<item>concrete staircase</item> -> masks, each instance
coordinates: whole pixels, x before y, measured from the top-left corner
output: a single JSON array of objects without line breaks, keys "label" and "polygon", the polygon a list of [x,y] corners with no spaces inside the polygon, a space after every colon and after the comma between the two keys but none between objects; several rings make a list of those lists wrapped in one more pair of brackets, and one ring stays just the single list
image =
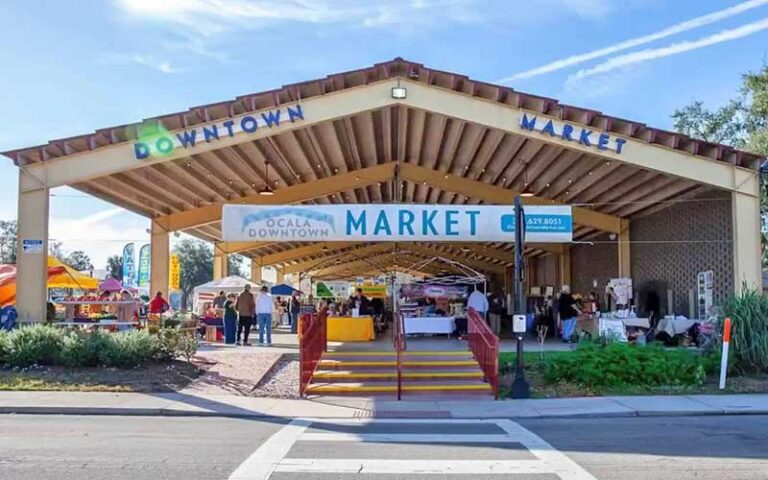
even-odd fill
[{"label": "concrete staircase", "polygon": [[[305,391],[309,395],[357,395],[386,394],[397,395],[397,358],[395,351],[349,351],[347,352],[328,352],[323,355],[311,382]],[[430,394],[435,395],[464,394],[493,396],[491,386],[484,381],[483,374],[477,362],[469,351],[406,351],[402,354],[402,395]]]}]

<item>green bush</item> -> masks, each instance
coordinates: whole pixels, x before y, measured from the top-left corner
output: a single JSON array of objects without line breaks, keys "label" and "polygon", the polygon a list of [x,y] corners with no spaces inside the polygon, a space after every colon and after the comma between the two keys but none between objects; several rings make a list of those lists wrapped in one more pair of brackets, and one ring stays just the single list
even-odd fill
[{"label": "green bush", "polygon": [[45,325],[32,325],[19,328],[10,332],[0,332],[0,365],[6,364],[16,367],[24,367],[32,365],[60,365],[68,367],[85,367],[104,366],[122,368],[132,368],[153,360],[166,361],[182,357],[189,361],[197,351],[197,339],[192,335],[185,334],[177,328],[161,329],[156,336],[145,330],[133,330],[125,332],[110,333],[101,331],[86,332],[81,330],[67,330]]},{"label": "green bush", "polygon": [[685,350],[667,350],[660,346],[651,345],[643,347],[620,343],[612,343],[605,346],[595,345],[587,345],[581,346],[569,355],[558,356],[555,361],[548,362],[545,367],[544,378],[547,383],[570,382],[589,387],[607,387],[611,388],[632,385],[660,386],[665,385],[689,385],[702,384],[708,372],[712,371],[716,363],[710,358]]},{"label": "green bush", "polygon": [[63,331],[54,327],[46,325],[34,325],[12,331],[9,336],[10,346],[6,361],[9,365],[22,367],[34,365],[54,365],[58,360],[64,335]]},{"label": "green bush", "polygon": [[132,330],[130,331],[113,334],[109,343],[105,344],[105,348],[101,350],[99,357],[103,365],[111,367],[124,368],[133,368],[155,358],[159,351],[159,343],[156,337],[143,330]]},{"label": "green bush", "polygon": [[164,328],[158,332],[157,337],[159,341],[159,357],[164,360],[170,360],[182,357],[189,362],[193,358],[197,351],[198,347],[198,342],[196,336],[177,327],[175,328]]},{"label": "green bush", "polygon": [[[744,288],[741,293],[726,300],[722,306],[723,318],[728,317],[732,319],[732,336],[731,341],[734,358],[739,369],[746,371],[768,371],[768,297],[760,292]],[[718,331],[722,333],[722,324],[718,327]]]},{"label": "green bush", "polygon": [[10,333],[4,330],[0,330],[0,366],[1,366],[7,363],[7,357],[10,351]]}]

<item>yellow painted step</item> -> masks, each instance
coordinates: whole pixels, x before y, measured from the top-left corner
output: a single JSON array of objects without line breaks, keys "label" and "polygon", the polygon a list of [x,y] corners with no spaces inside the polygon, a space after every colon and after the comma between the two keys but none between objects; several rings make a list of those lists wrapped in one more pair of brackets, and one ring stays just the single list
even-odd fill
[{"label": "yellow painted step", "polygon": [[[328,359],[321,359],[317,367],[333,367],[337,368],[344,367],[396,367],[397,361],[351,361]],[[402,362],[403,366],[419,367],[432,366],[477,366],[476,360],[451,360],[429,361],[409,361],[407,360]]]},{"label": "yellow painted step", "polygon": [[[329,379],[397,379],[397,372],[372,372],[366,373],[346,371],[326,371],[324,372],[315,372],[313,378],[318,380]],[[457,372],[436,371],[432,372],[402,372],[402,378],[407,379],[450,378],[483,378],[483,372],[479,371],[461,371]]]},{"label": "yellow painted step", "polygon": [[[325,354],[334,357],[394,357],[397,353],[393,351],[350,351],[334,352],[332,351]],[[402,356],[471,356],[473,352],[469,351],[406,351],[402,352]]]},{"label": "yellow painted step", "polygon": [[306,389],[306,393],[348,393],[352,392],[359,393],[394,392],[398,391],[396,386],[388,386],[384,385],[378,386],[348,385],[328,384],[324,384],[322,385],[308,385]]},{"label": "yellow painted step", "polygon": [[[308,393],[379,393],[396,392],[398,388],[394,385],[379,385],[375,386],[371,385],[351,384],[324,384],[320,385],[308,385],[306,391]],[[487,384],[445,385],[435,384],[437,385],[402,385],[402,391],[407,392],[453,392],[484,391],[491,392],[491,387]]]},{"label": "yellow painted step", "polygon": [[402,385],[402,391],[409,391],[413,392],[420,391],[491,391],[490,385],[485,383],[481,384],[453,385]]}]

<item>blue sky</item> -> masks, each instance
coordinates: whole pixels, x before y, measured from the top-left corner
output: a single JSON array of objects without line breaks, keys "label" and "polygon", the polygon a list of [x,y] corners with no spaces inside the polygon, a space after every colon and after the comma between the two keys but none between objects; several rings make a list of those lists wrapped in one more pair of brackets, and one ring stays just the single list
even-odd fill
[{"label": "blue sky", "polygon": [[[378,0],[80,0],[76,2],[5,0],[0,21],[1,107],[0,150],[27,146],[245,94],[369,65],[399,56],[436,68],[459,72],[484,81],[503,81],[514,88],[669,129],[672,111],[696,99],[714,107],[726,102],[739,87],[741,73],[760,68],[768,58],[768,0]],[[56,189],[51,202],[51,238],[63,240],[65,250],[85,249],[100,268],[109,254],[118,254],[125,240],[146,241],[147,220],[69,189]],[[9,160],[0,161],[0,220],[16,217],[16,171]]]}]

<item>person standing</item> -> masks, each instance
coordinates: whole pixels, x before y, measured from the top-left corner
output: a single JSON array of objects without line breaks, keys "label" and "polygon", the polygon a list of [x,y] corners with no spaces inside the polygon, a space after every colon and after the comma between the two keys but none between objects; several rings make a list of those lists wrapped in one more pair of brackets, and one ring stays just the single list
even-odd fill
[{"label": "person standing", "polygon": [[272,346],[271,333],[272,326],[271,323],[273,308],[273,303],[272,296],[270,295],[266,286],[262,286],[256,301],[256,310],[259,333],[259,344],[264,346],[264,338],[266,333],[266,346]]},{"label": "person standing", "polygon": [[289,308],[291,331],[291,333],[295,334],[297,333],[299,317],[301,308],[301,303],[299,299],[299,292],[295,291],[292,295]]},{"label": "person standing", "polygon": [[230,293],[226,298],[226,300],[223,306],[224,312],[224,323],[225,343],[230,345],[236,344],[237,320],[238,314],[236,309],[237,297],[234,293]]},{"label": "person standing", "polygon": [[558,305],[562,331],[562,338],[563,342],[570,343],[572,334],[573,336],[577,321],[577,317],[582,314],[577,305],[576,301],[570,293],[570,286],[564,285],[561,290]]},{"label": "person standing", "polygon": [[213,303],[213,307],[217,309],[223,309],[228,297],[226,296],[224,291],[220,291],[217,297],[214,298]]},{"label": "person standing", "polygon": [[149,302],[149,314],[160,314],[164,313],[170,309],[170,305],[168,303],[163,297],[162,292],[158,291],[153,299]]},{"label": "person standing", "polygon": [[474,309],[485,320],[485,315],[488,310],[489,305],[486,296],[475,287],[475,289],[470,295],[467,302],[467,307]]},{"label": "person standing", "polygon": [[241,338],[242,338],[242,345],[250,346],[248,340],[253,321],[255,310],[255,303],[253,295],[250,290],[250,285],[246,284],[244,290],[237,299],[236,308],[239,318],[236,340],[236,344],[240,344]]},{"label": "person standing", "polygon": [[493,332],[498,336],[500,332],[501,326],[501,319],[503,311],[503,303],[500,295],[496,294],[491,294],[490,296],[489,307],[488,311],[489,315],[490,326]]}]

